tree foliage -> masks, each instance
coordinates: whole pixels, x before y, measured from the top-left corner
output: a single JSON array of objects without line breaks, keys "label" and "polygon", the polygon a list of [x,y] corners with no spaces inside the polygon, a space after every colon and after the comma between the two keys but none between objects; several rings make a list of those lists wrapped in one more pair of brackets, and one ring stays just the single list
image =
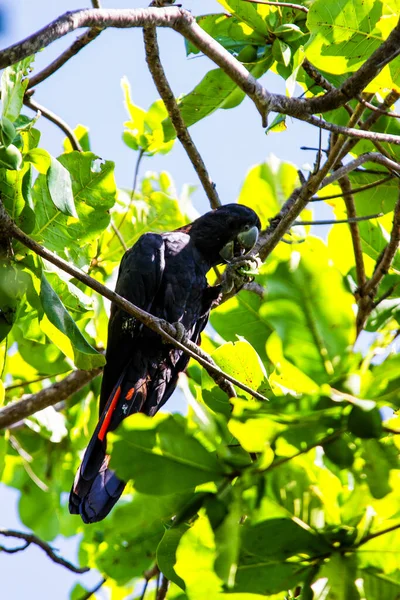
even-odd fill
[{"label": "tree foliage", "polygon": [[[132,415],[111,437],[113,469],[131,484],[107,520],[88,527],[68,512],[65,500],[97,416],[98,376],[58,404],[56,394],[45,410],[35,411],[36,394],[63,381],[70,371],[95,369],[104,365],[108,308],[103,296],[14,239],[5,225],[0,227],[0,370],[0,418],[24,394],[32,395],[29,416],[2,430],[0,437],[0,474],[2,483],[20,491],[19,516],[24,525],[45,542],[81,534],[79,564],[101,572],[114,598],[136,597],[133,587],[154,564],[170,583],[167,599],[285,600],[289,598],[347,600],[395,600],[400,594],[400,468],[399,455],[400,362],[395,343],[400,330],[400,280],[399,125],[393,107],[400,94],[400,56],[389,49],[370,78],[375,55],[398,28],[398,0],[303,0],[298,6],[219,0],[225,12],[197,17],[197,24],[233,57],[239,74],[242,65],[257,79],[270,69],[285,80],[288,100],[302,90],[304,102],[326,101],[320,123],[331,130],[328,148],[308,174],[274,157],[249,169],[237,200],[257,210],[265,229],[259,249],[262,263],[253,285],[228,298],[211,315],[212,328],[203,338],[203,347],[220,369],[266,397],[264,402],[236,386],[236,397],[230,397],[193,358],[181,382],[188,404],[187,414]],[[62,155],[54,157],[41,147],[37,119],[24,115],[34,58],[30,55],[6,67],[1,79],[0,164],[0,197],[9,216],[26,235],[100,282],[110,286],[124,251],[146,231],[165,232],[189,222],[194,210],[187,195],[178,198],[171,175],[165,172],[142,176],[133,192],[117,188],[112,160],[99,160],[84,126],[69,134]],[[122,84],[127,116],[122,139],[139,156],[170,152],[177,136],[174,118],[158,98],[146,112],[136,105],[126,79]],[[216,60],[217,66],[176,103],[187,128],[220,108],[234,109],[246,94],[227,67]],[[350,219],[350,223],[334,225],[323,240],[305,222],[312,220],[314,202],[327,202],[336,220]],[[277,136],[294,108],[280,99],[282,110],[265,130]],[[365,68],[365,86],[355,91],[348,83]],[[200,52],[193,36],[186,36],[187,55]],[[286,218],[291,218],[275,244],[270,241]],[[70,596],[76,600],[85,593],[79,583]],[[297,116],[308,121],[311,110]],[[351,167],[334,177],[345,163]],[[344,88],[351,92],[340,100]]]}]

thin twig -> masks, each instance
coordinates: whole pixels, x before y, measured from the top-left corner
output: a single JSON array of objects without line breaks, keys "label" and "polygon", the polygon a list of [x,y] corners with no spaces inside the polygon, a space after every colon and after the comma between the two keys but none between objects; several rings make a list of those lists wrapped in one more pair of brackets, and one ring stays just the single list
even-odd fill
[{"label": "thin twig", "polygon": [[92,28],[77,38],[71,46],[49,65],[37,74],[29,78],[27,89],[33,88],[52,75],[65,64],[68,60],[74,56],[83,48],[99,36],[103,29],[96,28]]},{"label": "thin twig", "polygon": [[400,194],[394,209],[393,220],[393,225],[389,242],[379,261],[377,263],[372,277],[365,285],[363,289],[364,294],[370,294],[375,292],[385,274],[388,272],[398,249],[400,241]]},{"label": "thin twig", "polygon": [[359,542],[358,547],[370,541],[371,540],[396,530],[400,528],[400,523],[397,524],[382,530],[368,535]]},{"label": "thin twig", "polygon": [[353,171],[361,165],[367,162],[373,162],[386,167],[393,173],[400,173],[400,164],[378,153],[370,152],[361,155],[354,160],[334,171],[332,175],[323,180],[320,187],[322,188],[327,186]]},{"label": "thin twig", "polygon": [[30,98],[25,97],[24,102],[25,105],[34,111],[39,112],[47,119],[56,125],[62,130],[69,140],[73,149],[80,152],[83,150],[80,144],[73,131],[66,122],[62,120],[59,116],[54,113],[36,102]]},{"label": "thin twig", "polygon": [[20,550],[27,548],[30,544],[34,544],[42,549],[52,561],[63,566],[72,572],[81,574],[91,570],[87,567],[77,567],[68,561],[58,556],[50,545],[33,534],[7,529],[0,528],[0,535],[11,538],[21,539],[27,542],[25,548],[20,548]]},{"label": "thin twig", "polygon": [[114,232],[121,244],[125,252],[128,250],[128,247],[125,242],[118,228],[112,220],[111,222],[111,226]]},{"label": "thin twig", "polygon": [[54,375],[46,375],[30,380],[22,381],[19,383],[15,383],[8,385],[7,384],[4,388],[6,393],[11,390],[16,389],[22,387],[26,387],[35,383],[37,383],[47,379],[51,379],[53,377],[59,376],[69,372],[72,370],[70,369],[69,369],[65,371]]},{"label": "thin twig", "polygon": [[350,181],[347,175],[338,180],[342,191],[348,217],[349,227],[352,239],[356,267],[357,281],[358,288],[366,283],[366,278],[363,258],[362,253],[362,246],[360,234],[357,222],[361,219],[357,216],[354,199],[352,194]]},{"label": "thin twig", "polygon": [[292,3],[268,1],[266,0],[242,0],[244,1],[256,4],[262,4],[272,6],[279,6],[285,8],[292,8],[303,12],[308,13],[308,8],[304,6]]},{"label": "thin twig", "polygon": [[184,148],[201,182],[205,192],[209,200],[211,208],[217,208],[221,203],[215,185],[209,175],[204,162],[194,143],[192,138],[188,131],[171,88],[166,77],[160,58],[157,38],[156,27],[152,26],[148,26],[143,29],[144,40],[146,53],[146,60],[155,85],[164,103],[169,115],[177,136]]},{"label": "thin twig", "polygon": [[106,581],[106,578],[103,578],[92,590],[88,590],[84,595],[79,598],[79,600],[88,600],[98,591],[99,591]]},{"label": "thin twig", "polygon": [[204,352],[193,342],[187,339],[183,342],[178,342],[175,337],[177,333],[174,326],[167,322],[152,315],[136,306],[83,272],[40,245],[19,229],[11,219],[0,201],[0,219],[3,229],[8,230],[9,235],[17,240],[37,254],[71,275],[118,306],[123,310],[136,318],[145,325],[157,333],[168,342],[181,350],[201,364],[221,388],[228,393],[228,389],[233,391],[232,384],[260,400],[267,400],[267,398],[217,367],[213,359]]},{"label": "thin twig", "polygon": [[38,411],[66,399],[74,393],[78,391],[103,371],[100,367],[89,371],[81,370],[74,371],[61,381],[55,383],[50,386],[19,400],[7,404],[0,409],[0,429],[7,428],[13,424],[23,420]]},{"label": "thin twig", "polygon": [[[349,191],[352,195],[377,187],[393,179],[394,175],[389,175],[377,181],[366,184],[357,188],[351,188]],[[314,197],[316,198],[311,198],[310,202],[324,201],[339,198],[343,198],[344,194],[343,193],[336,194]],[[353,170],[356,171],[356,169]]]},{"label": "thin twig", "polygon": [[161,576],[161,584],[159,587],[158,592],[156,598],[156,600],[165,600],[168,590],[169,585],[169,581],[162,573]]},{"label": "thin twig", "polygon": [[374,219],[382,217],[384,213],[377,213],[375,214],[357,217],[351,217],[344,219],[333,219],[313,221],[314,220],[306,221],[294,221],[292,226],[317,225],[325,225],[348,224],[354,224],[361,221],[365,221]]},{"label": "thin twig", "polygon": [[[135,167],[132,188],[130,195],[130,201],[129,205],[125,211],[119,224],[119,228],[121,228],[126,219],[129,212],[132,207],[137,186],[138,177],[140,165],[142,159],[144,155],[144,150],[141,148],[139,152]],[[112,236],[110,242],[112,241],[114,236]]]}]

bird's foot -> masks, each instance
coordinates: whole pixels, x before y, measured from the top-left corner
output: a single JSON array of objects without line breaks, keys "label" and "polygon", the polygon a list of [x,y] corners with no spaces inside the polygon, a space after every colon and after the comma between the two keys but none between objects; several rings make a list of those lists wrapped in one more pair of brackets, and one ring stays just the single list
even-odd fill
[{"label": "bird's foot", "polygon": [[230,293],[233,289],[240,290],[244,284],[248,283],[254,280],[254,276],[258,274],[259,268],[261,266],[261,262],[258,256],[251,256],[247,257],[244,257],[236,261],[229,264],[228,265],[225,271],[222,286],[223,294]]},{"label": "bird's foot", "polygon": [[162,326],[165,332],[175,339],[180,343],[184,342],[187,338],[187,333],[185,328],[182,323],[178,322],[173,323],[169,323],[166,321],[162,321]]}]

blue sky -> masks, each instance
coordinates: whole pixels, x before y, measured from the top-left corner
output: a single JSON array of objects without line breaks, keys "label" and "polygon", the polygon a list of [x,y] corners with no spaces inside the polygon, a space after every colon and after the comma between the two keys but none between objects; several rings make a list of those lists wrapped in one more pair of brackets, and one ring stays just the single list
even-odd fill
[{"label": "blue sky", "polygon": [[[136,155],[123,144],[121,136],[126,117],[120,83],[123,76],[127,76],[131,85],[133,101],[145,109],[159,97],[145,65],[141,30],[115,30],[106,31],[51,78],[38,86],[34,100],[58,114],[74,128],[79,122],[90,128],[92,150],[102,158],[115,161],[118,187],[131,187]],[[235,201],[247,171],[251,166],[264,161],[271,152],[282,160],[295,162],[298,166],[313,160],[313,155],[299,150],[302,145],[314,146],[318,145],[318,131],[299,122],[288,120],[289,130],[280,134],[265,135],[261,125],[259,114],[249,100],[245,100],[238,109],[220,111],[191,128],[191,133],[215,183],[223,203]],[[28,597],[32,600],[62,600],[69,598],[69,591],[77,581],[92,588],[101,578],[95,573],[78,576],[51,562],[40,549],[30,548],[24,552],[13,555],[0,554],[1,595],[12,600]],[[0,4],[5,9],[6,29],[0,37],[0,46],[5,47],[30,34],[65,12],[90,5],[88,0],[3,0]],[[176,96],[191,90],[212,65],[206,57],[186,59],[183,38],[171,31],[161,30],[159,35],[162,57],[169,80]],[[186,183],[199,186],[197,177],[185,153],[177,142],[169,155],[143,160],[141,172],[166,170],[172,175],[178,190]],[[16,508],[19,493],[0,486],[1,513],[0,527],[24,529],[18,518]],[[41,118],[39,125],[42,132],[41,145],[56,156],[62,152],[63,135],[54,125]],[[54,43],[37,57],[36,66],[38,70],[50,62],[75,39],[78,32]],[[183,6],[197,14],[220,12],[220,7],[216,0],[185,0]],[[77,541],[58,539],[53,544],[64,557],[76,562]],[[147,5],[137,0],[101,0],[104,8],[137,8]],[[270,91],[284,93],[284,83],[272,73],[262,79]],[[200,186],[192,198],[197,210],[204,213],[208,208],[208,203]],[[33,114],[26,108],[26,114]]]}]

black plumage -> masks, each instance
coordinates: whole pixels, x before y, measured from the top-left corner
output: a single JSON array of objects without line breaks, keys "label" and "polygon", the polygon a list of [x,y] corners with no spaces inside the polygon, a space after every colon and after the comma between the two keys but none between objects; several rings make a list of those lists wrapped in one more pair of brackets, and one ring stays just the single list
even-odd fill
[{"label": "black plumage", "polygon": [[[208,213],[186,226],[172,232],[159,234],[149,233],[142,235],[134,246],[126,252],[121,262],[116,288],[116,292],[144,310],[171,323],[180,323],[185,329],[187,338],[199,344],[201,332],[206,325],[211,307],[221,292],[220,286],[210,287],[205,277],[210,268],[225,261],[220,256],[238,256],[248,251],[255,243],[260,225],[258,217],[254,211],[242,205],[229,204]],[[74,482],[70,497],[70,513],[81,515],[84,523],[99,521],[107,515],[120,496],[125,485],[108,467],[109,457],[106,453],[106,433],[114,430],[128,414],[139,412],[152,416],[163,406],[175,389],[179,373],[186,368],[189,357],[181,351],[163,342],[162,338],[115,305],[112,305],[108,333],[108,341],[100,400],[100,418]]]}]

